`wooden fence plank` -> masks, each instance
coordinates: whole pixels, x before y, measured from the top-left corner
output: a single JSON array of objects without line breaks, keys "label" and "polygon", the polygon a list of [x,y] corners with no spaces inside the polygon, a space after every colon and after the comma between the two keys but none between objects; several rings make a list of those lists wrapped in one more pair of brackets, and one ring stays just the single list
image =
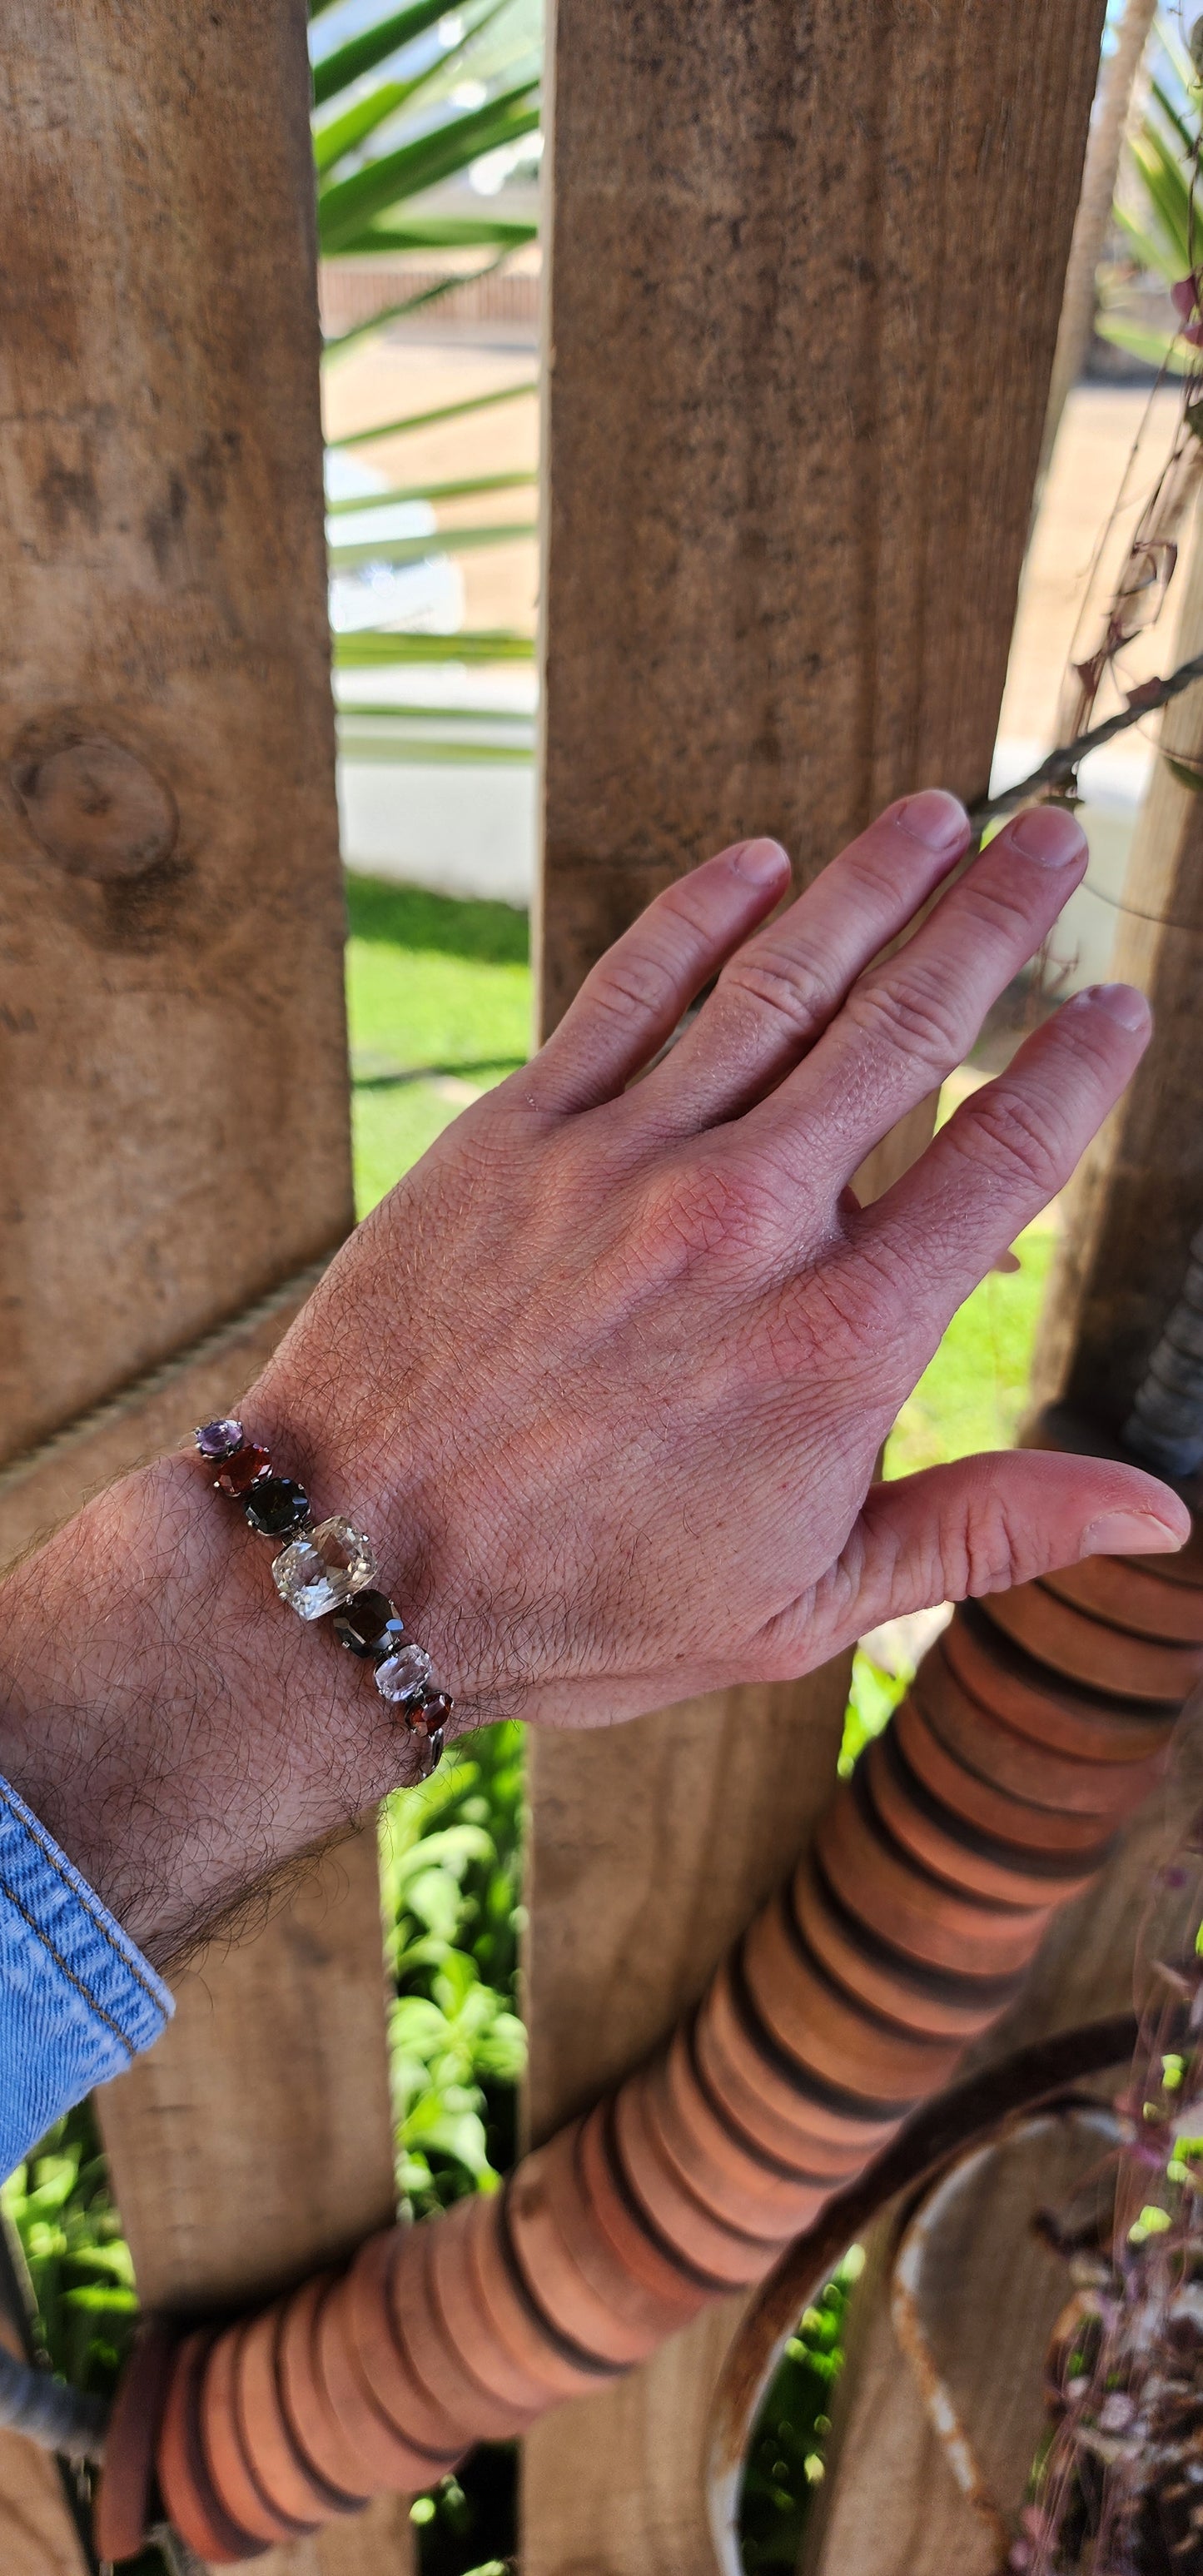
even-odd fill
[{"label": "wooden fence plank", "polygon": [[[541,987],[544,1025],[553,1025],[590,962],[656,888],[729,837],[776,831],[805,880],[887,798],[930,779],[975,793],[989,770],[1098,52],[1099,0],[1025,0],[1003,13],[978,0],[822,0],[805,12],[711,0],[559,0],[554,52],[545,593],[545,793]],[[830,1777],[843,1668],[782,1693],[726,1694],[594,1741],[570,1736],[535,1747],[529,1972],[534,2133],[642,2052],[796,1848]],[[622,2389],[553,2417],[525,2445],[525,2576],[701,2576],[713,2563],[703,2523],[697,2429],[735,2307],[680,2338]]]},{"label": "wooden fence plank", "polygon": [[[1138,1374],[1181,1283],[1189,1238],[1203,1215],[1203,1120],[1198,1041],[1198,975],[1203,916],[1203,815],[1198,797],[1159,764],[1133,841],[1111,971],[1142,986],[1155,1004],[1155,1036],[1129,1091],[1089,1152],[1067,1196],[1066,1217],[1043,1319],[1036,1385],[1045,1398],[1063,1394],[1106,1429],[1122,1424]],[[855,2350],[836,2420],[836,2462],[803,2560],[807,2576],[939,2576],[951,2564],[969,2576],[993,2576],[989,2547],[951,2480],[896,2347],[883,2302],[867,2274]],[[1057,1921],[1017,2014],[991,2039],[990,2052],[1126,2005],[1131,1997],[1133,1952],[1164,1820],[1155,1810],[1136,1829],[1098,1887]],[[1193,691],[1166,714],[1165,747],[1196,763],[1203,757],[1203,712]],[[983,2195],[978,2219],[997,2244],[1000,2262],[1028,2260],[1003,2197]],[[1184,657],[1203,646],[1203,564],[1195,564],[1184,596],[1177,650]],[[1002,2382],[1030,2364],[1031,2354],[991,2329],[991,2366]],[[971,2382],[978,2359],[967,2347],[959,2367]]]},{"label": "wooden fence plank", "polygon": [[[327,1252],[351,1222],[340,883],[326,617],[306,15],[303,0],[186,10],[147,0],[135,15],[104,0],[14,0],[4,45],[3,459],[1,463],[0,1006],[7,1102],[0,1156],[0,1458],[12,1459]],[[145,2294],[193,2306],[289,2275],[392,2211],[380,1934],[370,1831],[334,1855],[252,1943],[212,1952],[186,1980],[170,2037],[105,2100],[104,2117]],[[251,1378],[288,1312],[277,1314],[10,1480],[0,1497],[0,1539],[10,1553],[99,1482]],[[391,2507],[358,2524],[353,2563],[363,2576],[408,2565],[409,2523]],[[335,2567],[338,2552],[279,2557],[279,2568]]]}]

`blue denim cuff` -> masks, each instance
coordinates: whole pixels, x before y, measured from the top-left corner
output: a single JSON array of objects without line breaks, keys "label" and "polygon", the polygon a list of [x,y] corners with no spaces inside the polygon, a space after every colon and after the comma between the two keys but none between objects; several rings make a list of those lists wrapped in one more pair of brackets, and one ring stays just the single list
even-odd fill
[{"label": "blue denim cuff", "polygon": [[0,2178],[8,2175],[59,2116],[95,2086],[121,2072],[159,2036],[173,2009],[171,1994],[59,1847],[8,1784],[0,1779]]}]

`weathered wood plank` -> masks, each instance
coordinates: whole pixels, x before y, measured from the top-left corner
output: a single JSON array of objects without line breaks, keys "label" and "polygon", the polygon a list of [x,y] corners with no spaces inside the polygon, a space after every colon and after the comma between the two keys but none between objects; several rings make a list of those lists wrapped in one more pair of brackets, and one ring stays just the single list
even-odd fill
[{"label": "weathered wood plank", "polygon": [[[545,794],[541,977],[544,1025],[553,1025],[590,962],[654,890],[729,837],[776,831],[807,880],[881,802],[929,778],[975,793],[989,770],[1098,52],[1099,0],[1027,0],[1003,13],[974,0],[730,7],[717,0],[559,0],[554,52],[545,593]],[[535,1747],[529,1977],[535,2134],[637,2055],[676,2010],[799,1841],[830,1776],[842,1669],[784,1693],[727,1694],[593,1742],[569,1737]],[[734,2307],[671,2345],[624,2389],[555,2416],[526,2443],[524,2563],[528,2575],[697,2576],[713,2565],[701,2509],[698,2424]]]},{"label": "weathered wood plank", "polygon": [[[1134,838],[1119,912],[1111,972],[1145,990],[1154,1010],[1154,1035],[1135,1080],[1081,1164],[1068,1198],[1066,1220],[1044,1312],[1034,1383],[1042,1399],[1060,1395],[1110,1431],[1122,1427],[1138,1378],[1184,1277],[1188,1245],[1203,1216],[1203,1127],[1199,1064],[1199,1000],[1203,937],[1203,799],[1158,762]],[[1193,688],[1165,711],[1162,746],[1196,769],[1203,756],[1203,699]],[[1203,648],[1203,550],[1195,547],[1170,666]]]},{"label": "weathered wood plank", "polygon": [[[6,26],[1,470],[0,1005],[7,1110],[0,1150],[0,1458],[12,1459],[323,1255],[351,1221],[342,942],[325,591],[308,76],[304,0],[186,12],[149,0],[135,14],[101,0],[17,1]],[[212,1952],[185,1980],[172,2034],[103,2104],[143,2294],[194,2306],[289,2275],[388,2215],[392,2196],[379,1921],[370,1830],[332,1856],[252,1943]],[[103,1480],[248,1382],[288,1308],[159,1388],[139,1412],[109,1417],[10,1482],[0,1496],[0,1539],[10,1554]],[[388,2511],[358,2526],[353,2561],[363,2576],[407,2565],[409,2522]]]}]

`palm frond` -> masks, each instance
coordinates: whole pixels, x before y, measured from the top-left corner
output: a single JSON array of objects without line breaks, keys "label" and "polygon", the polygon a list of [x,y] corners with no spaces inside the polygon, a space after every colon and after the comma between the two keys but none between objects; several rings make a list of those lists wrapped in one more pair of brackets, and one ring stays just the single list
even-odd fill
[{"label": "palm frond", "polygon": [[[370,564],[386,564],[396,567],[421,561],[437,553],[466,552],[529,539],[538,535],[537,523],[516,522],[436,531],[410,537],[386,537],[334,544],[327,550],[331,571],[353,571]],[[375,506],[374,497],[361,506]]]},{"label": "palm frond", "polygon": [[394,320],[405,317],[442,299],[459,287],[471,285],[493,274],[509,254],[503,250],[496,258],[466,276],[451,272],[397,302],[381,307],[339,333],[328,337],[323,341],[322,356],[325,361],[343,352],[350,346]]},{"label": "palm frond", "polygon": [[408,487],[395,487],[327,503],[326,516],[333,518],[393,504],[424,502],[431,504],[447,503],[498,491],[532,487],[539,481],[536,469],[523,469],[443,482],[426,483]]},{"label": "palm frond", "polygon": [[[446,14],[446,0],[411,0],[409,5],[320,58],[313,68],[313,99],[319,108],[435,24]],[[332,0],[320,0],[317,8],[311,7],[311,19]]]},{"label": "palm frond", "polygon": [[318,191],[318,244],[323,255],[336,254],[359,236],[374,216],[387,210],[401,197],[416,194],[459,172],[482,155],[521,138],[538,127],[539,110],[530,103],[539,84],[533,77],[479,108],[462,113],[374,161],[345,180],[329,182]]},{"label": "palm frond", "polygon": [[497,218],[483,213],[479,216],[418,216],[403,218],[391,216],[374,221],[361,238],[346,246],[349,253],[401,252],[490,246],[515,250],[526,246],[539,238],[536,222]]},{"label": "palm frond", "polygon": [[534,660],[534,639],[514,630],[461,630],[447,635],[363,629],[333,638],[333,658],[336,669],[374,668],[407,664],[461,663],[474,665]]},{"label": "palm frond", "polygon": [[450,420],[467,417],[488,408],[540,392],[538,379],[531,379],[497,389],[492,389],[456,402],[357,430],[327,441],[327,448],[333,452],[355,449],[379,440],[429,428]]}]

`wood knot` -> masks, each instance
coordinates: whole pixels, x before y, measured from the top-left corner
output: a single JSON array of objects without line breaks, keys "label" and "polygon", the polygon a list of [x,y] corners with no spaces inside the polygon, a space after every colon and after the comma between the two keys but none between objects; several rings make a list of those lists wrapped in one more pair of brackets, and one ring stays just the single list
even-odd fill
[{"label": "wood knot", "polygon": [[10,775],[28,825],[42,849],[70,875],[114,884],[144,875],[170,854],[178,829],[178,813],[172,793],[137,755],[103,736],[94,736],[61,745],[39,756],[14,760]]}]

